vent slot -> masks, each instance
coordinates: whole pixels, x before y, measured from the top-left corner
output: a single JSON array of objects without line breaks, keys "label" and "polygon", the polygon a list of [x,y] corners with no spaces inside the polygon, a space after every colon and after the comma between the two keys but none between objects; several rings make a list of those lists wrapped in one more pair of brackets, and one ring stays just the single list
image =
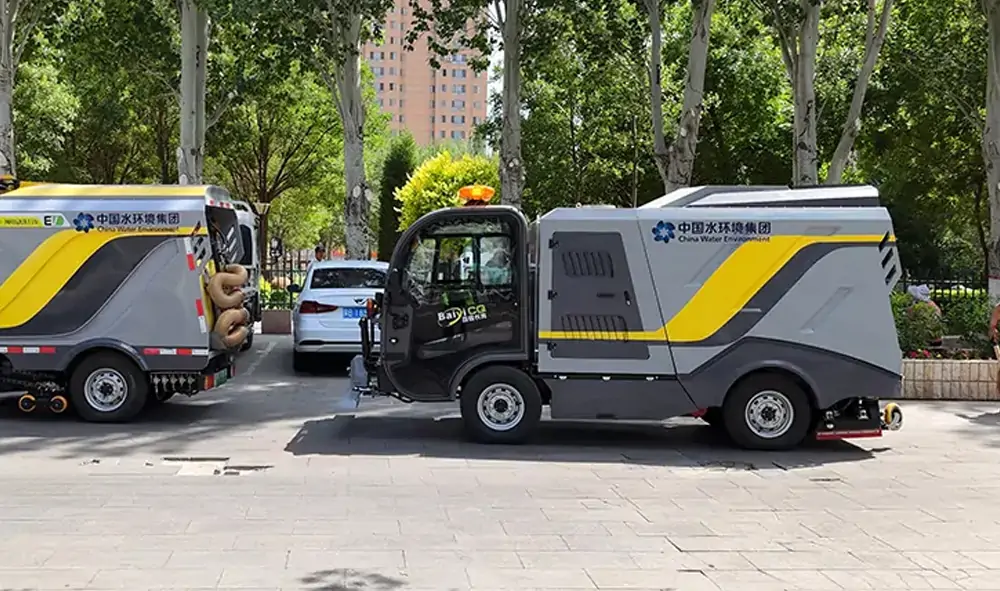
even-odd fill
[{"label": "vent slot", "polygon": [[566,332],[581,333],[586,339],[606,341],[611,340],[624,342],[629,340],[627,323],[623,316],[613,315],[563,315],[561,319],[562,330]]},{"label": "vent slot", "polygon": [[879,244],[879,250],[880,252],[884,251],[889,243],[890,236],[890,232],[886,232]]},{"label": "vent slot", "polygon": [[614,269],[613,260],[610,253],[606,251],[566,251],[561,254],[564,273],[566,277],[599,277],[614,278]]}]

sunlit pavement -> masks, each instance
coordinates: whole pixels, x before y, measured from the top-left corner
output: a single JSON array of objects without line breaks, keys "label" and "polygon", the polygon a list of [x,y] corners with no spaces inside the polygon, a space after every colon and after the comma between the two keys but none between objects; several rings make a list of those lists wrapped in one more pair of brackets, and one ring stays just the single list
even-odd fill
[{"label": "sunlit pavement", "polygon": [[336,368],[313,377],[292,374],[288,339],[263,338],[241,359],[238,380],[215,394],[168,403],[137,424],[87,425],[66,417],[17,415],[11,400],[0,407],[0,589],[291,589],[302,590],[591,589],[764,590],[793,589],[1000,589],[1000,404],[907,404],[904,431],[858,444],[816,444],[796,453],[764,454],[733,451],[697,420],[672,421],[669,428],[546,424],[537,444],[519,447],[477,446],[463,442],[454,407],[365,402],[359,411],[347,410],[342,401],[346,380]]}]

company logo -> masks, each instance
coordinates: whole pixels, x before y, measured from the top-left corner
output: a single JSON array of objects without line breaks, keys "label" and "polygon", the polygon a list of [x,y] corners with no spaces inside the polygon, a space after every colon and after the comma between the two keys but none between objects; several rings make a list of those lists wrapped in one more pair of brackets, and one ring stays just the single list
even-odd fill
[{"label": "company logo", "polygon": [[674,224],[669,222],[659,221],[652,229],[654,241],[667,243],[671,240],[675,238],[675,228]]},{"label": "company logo", "polygon": [[437,318],[439,326],[444,327],[450,327],[460,323],[468,323],[480,321],[486,319],[488,315],[485,305],[479,304],[475,304],[467,307],[455,307],[449,308],[438,313]]},{"label": "company logo", "polygon": [[91,214],[80,212],[73,220],[73,224],[76,230],[77,231],[86,233],[94,228],[94,218]]}]

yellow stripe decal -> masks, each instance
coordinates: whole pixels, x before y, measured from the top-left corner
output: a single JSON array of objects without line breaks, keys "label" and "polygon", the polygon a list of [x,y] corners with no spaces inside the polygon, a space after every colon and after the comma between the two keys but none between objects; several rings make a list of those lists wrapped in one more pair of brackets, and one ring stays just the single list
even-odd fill
[{"label": "yellow stripe decal", "polygon": [[668,333],[671,342],[682,343],[699,342],[713,335],[738,313],[763,286],[802,249],[813,244],[832,243],[880,243],[884,235],[840,235],[822,236],[791,235],[787,236],[773,236],[767,242],[746,242],[736,249],[712,274],[677,314],[664,326],[654,330],[611,333],[597,333],[577,331],[539,331],[539,340],[618,340],[657,342],[666,341]]},{"label": "yellow stripe decal", "polygon": [[65,286],[81,266],[103,246],[116,239],[131,236],[154,236],[191,235],[193,228],[181,228],[175,232],[95,232],[83,233],[72,230],[58,231],[41,243],[14,271],[0,286],[0,329],[16,327],[26,323],[47,305]]}]

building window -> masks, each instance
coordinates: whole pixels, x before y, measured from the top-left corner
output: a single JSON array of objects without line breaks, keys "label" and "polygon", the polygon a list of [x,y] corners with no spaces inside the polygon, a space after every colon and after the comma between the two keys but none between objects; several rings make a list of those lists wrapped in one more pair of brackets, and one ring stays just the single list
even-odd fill
[{"label": "building window", "polygon": [[402,7],[401,9],[401,13],[402,15],[406,15],[408,14],[408,10],[406,7]]},{"label": "building window", "polygon": [[459,70],[453,70],[452,75],[453,77],[458,78],[463,78],[463,79],[467,77],[467,71],[463,69]]},{"label": "building window", "polygon": [[395,60],[396,58],[396,53],[392,51],[390,53],[390,58],[391,60]]},{"label": "building window", "polygon": [[[430,108],[434,108],[435,106],[435,102],[432,98],[429,102],[429,106]],[[433,114],[431,117],[431,118],[433,122],[434,117]]]},{"label": "building window", "polygon": [[445,131],[443,130],[441,130],[439,134],[440,139],[441,138],[445,138]]},{"label": "building window", "polygon": [[475,72],[474,73],[474,77],[478,79],[479,78],[481,73],[477,71]]},{"label": "building window", "polygon": [[[402,123],[404,122],[404,115],[402,114],[401,113],[398,117],[399,122]],[[401,100],[400,102],[402,102]]]},{"label": "building window", "polygon": [[391,36],[390,39],[390,43],[391,45],[395,45],[396,43],[396,38],[393,36]]},{"label": "building window", "polygon": [[[399,85],[399,89],[401,93],[404,89],[404,85],[402,83]],[[402,73],[402,68],[400,71],[401,75]]]},{"label": "building window", "polygon": [[395,106],[395,99],[393,98],[389,98],[389,106]]},{"label": "building window", "polygon": [[479,94],[479,87],[474,85],[473,86],[473,93],[475,94]]},{"label": "building window", "polygon": [[[389,90],[391,91],[395,89],[395,84],[390,82],[389,85]],[[382,83],[380,83],[380,88],[381,90]]]},{"label": "building window", "polygon": [[[389,70],[389,74],[391,75],[395,75],[396,73],[396,68],[394,67],[390,67]],[[464,91],[464,84],[463,86],[463,93]]]},{"label": "building window", "polygon": [[434,115],[430,115],[430,121],[432,124],[435,123],[435,117]]},{"label": "building window", "polygon": [[466,104],[464,100],[452,100],[451,105],[453,109],[465,108]]},{"label": "building window", "polygon": [[479,109],[480,107],[480,102],[476,101],[475,100],[473,108],[475,109]]},{"label": "building window", "polygon": [[430,87],[430,91],[432,94],[435,93],[437,88],[436,85],[431,85]]},{"label": "building window", "polygon": [[375,58],[375,52],[373,51],[371,51],[369,57],[370,60],[374,60]]},{"label": "building window", "polygon": [[393,21],[390,21],[390,29],[396,29],[397,27],[397,23],[395,20],[391,20]]},{"label": "building window", "polygon": [[385,52],[383,51],[380,52],[380,56],[379,58],[380,60],[384,60],[385,58]]},{"label": "building window", "polygon": [[444,115],[440,115],[441,123],[445,123],[446,121],[446,116]]},{"label": "building window", "polygon": [[384,104],[383,99],[379,98],[378,101],[378,103],[380,107],[384,106]]},{"label": "building window", "polygon": [[447,86],[446,84],[442,84],[440,87],[441,92],[447,92]]},{"label": "building window", "polygon": [[451,133],[451,138],[454,139],[459,139],[459,132],[456,130],[452,130]]},{"label": "building window", "polygon": [[378,86],[378,90],[380,91],[384,91],[384,83],[380,82]]},{"label": "building window", "polygon": [[402,108],[404,105],[404,99],[400,98],[398,102],[400,108]]},{"label": "building window", "polygon": [[466,123],[466,117],[463,115],[452,115],[451,118],[451,122],[454,124],[462,124]]},{"label": "building window", "polygon": [[473,119],[472,120],[474,125],[478,125],[479,123],[478,117],[473,117]]},{"label": "building window", "polygon": [[442,78],[443,77],[447,77],[448,72],[446,69],[442,69],[443,70],[440,70]]},{"label": "building window", "polygon": [[466,140],[466,131],[462,130],[461,132],[460,130],[460,138],[464,140],[465,138]]}]

